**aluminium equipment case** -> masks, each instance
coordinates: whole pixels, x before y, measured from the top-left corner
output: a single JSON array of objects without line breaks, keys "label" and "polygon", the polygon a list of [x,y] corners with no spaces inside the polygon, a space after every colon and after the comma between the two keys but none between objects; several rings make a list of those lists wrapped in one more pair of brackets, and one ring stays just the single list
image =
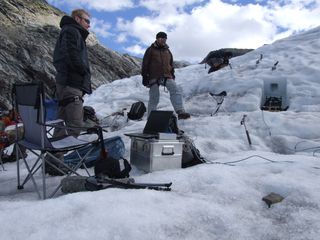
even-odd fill
[{"label": "aluminium equipment case", "polygon": [[178,140],[172,139],[154,139],[156,138],[148,139],[136,137],[131,137],[130,163],[136,166],[137,168],[146,172],[151,172],[160,170],[181,168],[182,160],[182,155],[183,143]]}]

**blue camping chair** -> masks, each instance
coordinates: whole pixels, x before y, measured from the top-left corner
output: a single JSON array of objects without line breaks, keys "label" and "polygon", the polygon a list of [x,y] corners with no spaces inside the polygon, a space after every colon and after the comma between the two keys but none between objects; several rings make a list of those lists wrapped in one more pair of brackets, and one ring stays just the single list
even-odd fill
[{"label": "blue camping chair", "polygon": [[[98,144],[98,137],[93,141],[88,141],[79,139],[72,136],[66,136],[58,139],[50,138],[46,128],[51,127],[57,127],[67,129],[71,129],[59,124],[49,124],[45,121],[46,117],[46,110],[44,104],[44,89],[42,83],[29,83],[25,84],[15,84],[13,87],[13,99],[15,103],[15,110],[20,115],[24,128],[24,137],[20,140],[16,140],[16,159],[22,159],[28,172],[27,176],[25,177],[24,181],[21,181],[19,160],[17,160],[18,189],[23,189],[25,184],[31,180],[32,183],[39,197],[45,199],[47,198],[47,192],[45,168],[47,164],[51,166],[66,175],[74,174],[79,175],[77,171],[80,166],[85,165],[84,163],[91,152]],[[70,151],[77,151],[86,146],[89,150],[82,156],[78,155],[78,162],[71,167],[67,164],[63,163],[55,156],[55,153],[63,153]],[[29,150],[37,156],[37,159],[34,163],[27,161],[23,154],[20,147],[24,147]],[[35,175],[41,168],[42,191],[39,190],[39,182]],[[65,173],[59,168],[52,164],[51,160],[53,160],[59,164],[63,164],[63,168],[67,169]],[[48,197],[53,197],[60,188],[62,184],[59,184]],[[46,160],[48,155],[50,157],[50,161]]]}]

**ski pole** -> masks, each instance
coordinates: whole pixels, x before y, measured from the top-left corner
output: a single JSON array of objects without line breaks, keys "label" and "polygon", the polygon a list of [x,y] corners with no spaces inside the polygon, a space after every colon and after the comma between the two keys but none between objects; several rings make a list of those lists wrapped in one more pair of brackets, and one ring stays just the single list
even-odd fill
[{"label": "ski pole", "polygon": [[245,124],[245,120],[247,116],[248,115],[243,115],[243,117],[240,123],[240,124],[244,126],[248,142],[251,147],[252,142],[251,141],[250,136]]}]

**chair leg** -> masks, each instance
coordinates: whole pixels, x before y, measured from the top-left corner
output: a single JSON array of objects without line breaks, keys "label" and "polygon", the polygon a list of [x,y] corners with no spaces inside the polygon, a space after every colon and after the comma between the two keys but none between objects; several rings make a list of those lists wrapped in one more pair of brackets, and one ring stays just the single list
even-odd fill
[{"label": "chair leg", "polygon": [[[26,157],[22,157],[23,160],[28,171],[28,175],[27,178],[31,178],[31,180],[37,192],[39,198],[41,199],[41,195],[39,190],[38,187],[38,186],[33,176],[34,173],[33,173],[28,164],[25,158]],[[21,154],[21,150],[19,148],[19,150]]]},{"label": "chair leg", "polygon": [[90,177],[90,174],[87,168],[85,163],[84,162],[85,158],[86,160],[87,158],[93,150],[95,148],[91,148],[82,158],[78,151],[77,152],[78,157],[80,160],[78,164],[76,165],[75,169],[77,169],[82,166],[83,166],[89,177]]},{"label": "chair leg", "polygon": [[5,171],[4,165],[2,160],[2,156],[4,151],[4,148],[1,148],[0,153],[0,163],[2,167],[3,171]]},{"label": "chair leg", "polygon": [[[81,176],[76,172],[75,171],[82,165],[83,165],[88,175],[89,176],[90,176],[89,172],[86,166],[83,162],[90,153],[92,152],[93,148],[91,149],[87,152],[83,158],[82,158],[78,152],[77,153],[80,160],[78,164],[73,168],[76,169],[71,171],[65,176],[67,177],[71,175],[73,173],[74,173],[79,176]],[[49,197],[52,198],[57,192],[60,188],[61,188],[62,184],[61,182],[51,194]],[[64,165],[66,165],[65,163]]]},{"label": "chair leg", "polygon": [[[35,169],[37,170],[35,172],[34,170],[39,160],[39,158],[36,162],[34,166],[30,169],[30,168],[18,144],[17,143],[16,147],[17,167],[18,183],[17,189],[18,187],[19,190],[24,188],[24,184],[28,181],[31,179],[32,182],[37,193],[39,198],[41,199],[41,195],[36,182],[33,176],[33,175],[39,168]],[[20,173],[20,165],[19,160],[20,160],[19,156],[20,154],[28,172],[28,174],[26,178],[23,183],[23,184],[21,184]],[[41,157],[41,156],[42,155],[38,156]]]},{"label": "chair leg", "polygon": [[51,160],[54,160],[55,164],[56,162],[57,164],[62,166],[68,170],[66,171],[64,171],[57,166],[53,163],[49,161],[46,161],[46,163],[64,175],[65,175],[69,172],[71,172],[77,175],[80,175],[73,169],[75,168],[72,168],[59,159],[53,154],[49,152],[47,152],[47,155],[51,157]]},{"label": "chair leg", "polygon": [[23,188],[24,184],[25,184],[30,180],[31,176],[35,174],[39,169],[41,167],[41,163],[39,166],[37,166],[40,159],[41,159],[39,155],[38,158],[36,161],[36,162],[30,170],[31,172],[31,174],[29,173],[23,182],[20,186],[22,186]]},{"label": "chair leg", "polygon": [[[29,150],[38,157],[34,163],[31,169],[22,152],[20,147],[17,143],[16,149],[17,167],[17,171],[18,189],[23,189],[25,184],[30,180],[31,180],[37,193],[39,198],[42,199],[52,198],[58,191],[61,187],[61,183],[56,187],[52,193],[47,193],[46,178],[46,164],[47,164],[54,168],[62,173],[66,174],[67,177],[73,174],[80,176],[81,175],[75,171],[82,165],[83,165],[89,177],[90,176],[89,172],[84,163],[84,159],[86,159],[89,155],[92,152],[93,148],[86,152],[85,156],[81,157],[79,153],[78,154],[80,161],[73,167],[71,167],[65,163],[62,162],[55,156],[52,153],[43,151],[40,154],[30,149]],[[28,172],[27,176],[21,184],[20,167],[20,158],[22,158]],[[42,183],[42,190],[40,190],[38,185],[35,180],[34,175],[41,167]],[[46,158],[46,154],[52,158],[55,162],[61,164],[68,169],[67,173],[58,168],[54,163],[49,161]]]},{"label": "chair leg", "polygon": [[84,168],[86,172],[89,177],[91,176],[85,163],[82,164],[82,165]]},{"label": "chair leg", "polygon": [[23,185],[21,188],[20,181],[20,167],[19,160],[20,162],[19,154],[18,145],[19,144],[15,143],[16,158],[17,168],[17,189],[23,189]]},{"label": "chair leg", "polygon": [[46,162],[44,153],[42,153],[40,154],[44,157],[40,158],[42,159],[42,165],[41,163],[42,169],[42,176],[43,192],[43,197],[44,201],[46,198],[46,179],[45,162]]},{"label": "chair leg", "polygon": [[[78,156],[80,160],[79,162],[73,169],[68,166],[67,164],[63,163],[63,165],[67,167],[70,171],[71,172],[67,173],[66,177],[70,176],[73,173],[79,176],[81,176],[75,171],[82,165],[83,165],[89,177],[90,175],[90,174],[85,164],[84,165],[84,160],[88,157],[93,150],[93,148],[86,153],[84,157],[80,157],[82,156],[77,152]],[[50,198],[52,198],[57,192],[61,187],[62,184],[60,183],[51,194],[49,197]],[[51,155],[50,152],[49,154]]]}]

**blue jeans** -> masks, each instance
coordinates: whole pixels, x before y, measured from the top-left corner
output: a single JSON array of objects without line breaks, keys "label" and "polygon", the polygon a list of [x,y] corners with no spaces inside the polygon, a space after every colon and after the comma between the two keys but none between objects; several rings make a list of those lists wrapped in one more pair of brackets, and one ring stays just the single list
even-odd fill
[{"label": "blue jeans", "polygon": [[[182,98],[182,94],[180,90],[177,86],[175,81],[172,79],[167,79],[166,81],[166,85],[165,85],[169,92],[170,96],[171,103],[175,111],[175,112],[184,111],[183,103]],[[157,109],[157,106],[159,102],[160,94],[159,90],[159,86],[158,84],[154,84],[150,87],[149,94],[148,112],[148,116],[149,116],[150,112]]]}]

